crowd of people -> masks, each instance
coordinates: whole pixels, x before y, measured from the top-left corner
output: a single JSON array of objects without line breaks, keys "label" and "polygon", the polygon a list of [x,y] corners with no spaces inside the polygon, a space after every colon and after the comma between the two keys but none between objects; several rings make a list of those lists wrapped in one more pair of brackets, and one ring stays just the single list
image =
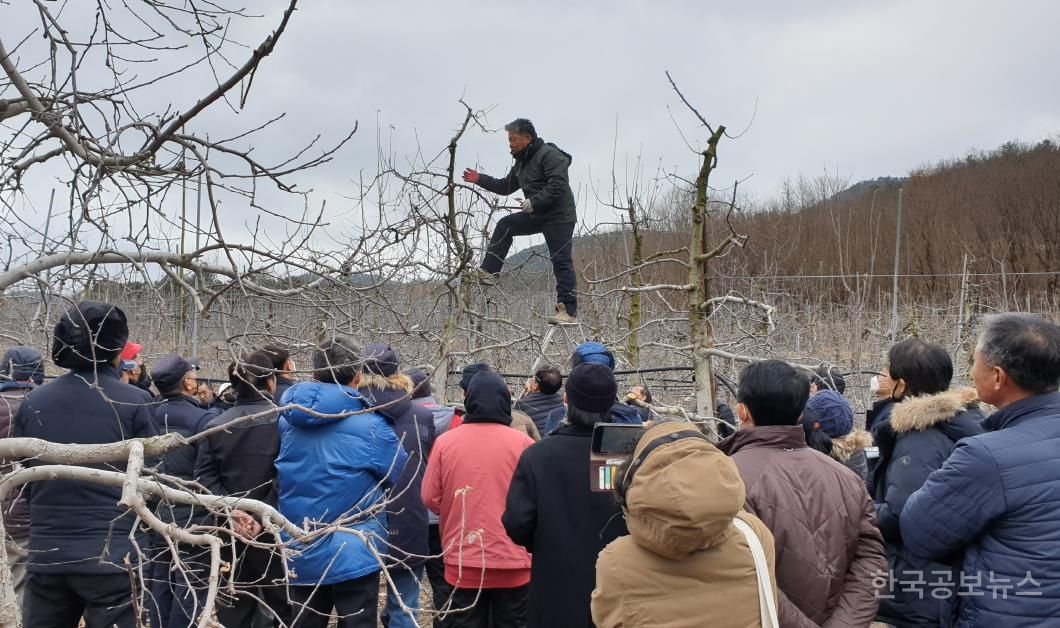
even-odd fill
[{"label": "crowd of people", "polygon": [[[195,441],[150,462],[162,476],[190,491],[261,500],[305,532],[277,542],[266,521],[248,510],[152,503],[162,522],[209,533],[229,528],[216,621],[223,626],[328,626],[334,613],[339,627],[419,626],[421,586],[435,608],[429,621],[443,628],[690,626],[866,627],[876,621],[895,626],[1045,626],[1060,617],[1060,326],[1032,314],[1001,314],[986,319],[974,356],[970,388],[953,388],[954,364],[944,348],[914,337],[895,344],[872,388],[877,397],[861,428],[845,395],[847,381],[834,367],[810,371],[775,359],[751,363],[739,375],[734,408],[720,407],[737,429],[718,442],[706,425],[655,412],[650,390],[639,384],[620,397],[613,354],[602,343],[583,343],[572,354],[566,375],[552,366],[536,371],[517,395],[489,364],[470,364],[462,371],[460,404],[439,404],[426,371],[405,366],[392,346],[336,335],[310,351],[311,368],[300,371],[285,346],[265,345],[231,362],[224,391],[200,382],[198,361],[172,353],[147,363],[120,307],[83,301],[70,308],[55,326],[50,360],[66,373],[44,383],[45,357],[31,347],[11,347],[0,362],[0,436],[29,437],[60,443],[104,443],[174,432]],[[208,549],[167,539],[121,506],[122,488],[85,481],[42,480],[27,484],[2,503],[7,555],[26,627],[195,626],[209,578]],[[611,492],[598,491],[589,472],[594,430],[600,424],[641,425],[635,443],[621,460]],[[5,462],[5,473],[38,461]]]}]

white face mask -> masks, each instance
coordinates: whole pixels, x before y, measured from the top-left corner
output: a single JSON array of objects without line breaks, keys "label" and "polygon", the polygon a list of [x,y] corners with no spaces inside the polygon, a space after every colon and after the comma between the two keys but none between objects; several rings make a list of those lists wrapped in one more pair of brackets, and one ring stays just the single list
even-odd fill
[{"label": "white face mask", "polygon": [[869,383],[870,391],[874,396],[880,389],[880,384],[878,376],[871,377]]}]

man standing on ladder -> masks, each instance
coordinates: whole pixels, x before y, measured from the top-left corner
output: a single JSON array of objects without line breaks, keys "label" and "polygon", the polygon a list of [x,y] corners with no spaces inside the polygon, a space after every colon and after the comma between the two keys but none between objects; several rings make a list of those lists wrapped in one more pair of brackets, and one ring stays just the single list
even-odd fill
[{"label": "man standing on ladder", "polygon": [[507,196],[521,189],[526,198],[521,201],[521,212],[507,215],[497,223],[480,269],[473,271],[473,277],[486,285],[491,285],[502,268],[515,236],[543,234],[548,248],[556,281],[557,302],[554,315],[548,318],[549,324],[575,324],[577,307],[575,292],[576,280],[572,256],[572,238],[576,222],[575,199],[569,183],[568,172],[573,157],[551,143],[546,143],[538,137],[531,120],[518,118],[504,127],[515,163],[505,177],[498,179],[469,168],[463,172],[463,180],[497,194]]}]

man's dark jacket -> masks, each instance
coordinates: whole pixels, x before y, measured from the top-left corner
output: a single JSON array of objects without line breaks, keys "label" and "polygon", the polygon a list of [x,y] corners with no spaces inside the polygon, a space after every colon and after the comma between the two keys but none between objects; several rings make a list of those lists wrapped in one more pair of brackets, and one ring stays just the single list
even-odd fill
[{"label": "man's dark jacket", "polygon": [[876,427],[888,419],[896,402],[891,398],[885,398],[874,401],[872,407],[866,411],[866,418],[865,429],[871,433],[875,434]]},{"label": "man's dark jacket", "polygon": [[573,157],[550,143],[546,143],[540,138],[535,138],[529,146],[514,157],[515,162],[507,175],[500,179],[481,174],[477,185],[491,192],[501,195],[509,195],[520,189],[533,206],[532,219],[539,224],[556,224],[577,222],[575,199],[569,183],[568,172]]},{"label": "man's dark jacket", "polygon": [[[28,571],[38,573],[67,574],[118,574],[126,571],[123,561],[127,553],[134,562],[137,556],[129,538],[136,517],[117,504],[121,497],[121,488],[86,482],[49,480],[27,485],[31,520]],[[145,391],[120,381],[118,369],[109,364],[101,364],[94,368],[72,371],[28,393],[14,419],[14,436],[37,438],[57,443],[96,444],[157,435],[151,396]],[[124,463],[82,466],[125,472]],[[41,463],[28,460],[24,464],[31,467]],[[138,539],[146,548],[146,537]]]},{"label": "man's dark jacket", "polygon": [[[889,417],[876,425],[876,442],[879,448],[879,462],[875,470],[874,490],[877,521],[885,541],[889,568],[895,577],[881,597],[878,619],[894,625],[944,626],[952,619],[957,606],[955,597],[960,571],[959,567],[910,555],[904,547],[899,528],[900,515],[910,496],[923,485],[932,472],[942,467],[960,440],[983,433],[980,423],[982,418],[974,388],[962,388],[931,395],[912,397],[895,404]],[[951,586],[939,584],[935,595],[901,582],[920,580],[920,574],[930,574],[933,581],[951,582]]]},{"label": "man's dark jacket", "polygon": [[391,489],[391,495],[386,507],[391,548],[388,553],[394,558],[388,561],[388,565],[395,564],[415,568],[423,564],[428,554],[428,514],[421,498],[422,481],[430,451],[435,439],[435,427],[432,412],[425,408],[414,405],[408,393],[400,390],[369,388],[362,388],[357,391],[373,406],[384,406],[375,410],[393,427],[402,447],[408,455],[408,459],[396,483]]},{"label": "man's dark jacket", "polygon": [[1055,625],[1060,614],[1060,490],[1060,393],[1052,392],[1013,403],[983,420],[984,434],[961,440],[943,466],[929,476],[924,486],[909,498],[900,516],[900,528],[905,547],[909,554],[935,560],[963,559],[963,582],[956,625],[962,628],[976,626],[1030,627]]},{"label": "man's dark jacket", "polygon": [[534,422],[542,436],[547,435],[548,428],[551,423],[560,421],[566,416],[566,408],[563,402],[563,394],[559,392],[551,394],[546,394],[536,390],[525,395],[515,402],[514,409],[526,413]]},{"label": "man's dark jacket", "polygon": [[[5,381],[0,383],[0,438],[12,437],[14,430],[13,420],[26,395],[36,386],[30,381]],[[0,503],[0,507],[3,511],[4,529],[8,536],[13,539],[23,540],[28,539],[30,522],[28,505],[25,497],[18,488],[11,490],[4,502]],[[3,464],[0,468],[0,473],[9,473],[14,465]]]},{"label": "man's dark jacket", "polygon": [[[155,407],[156,422],[160,433],[177,433],[185,437],[190,437],[204,430],[208,422],[220,414],[220,410],[203,408],[197,401],[182,394],[167,397]],[[166,473],[186,480],[196,480],[195,469],[199,445],[195,443],[178,448],[165,456]],[[162,503],[159,508],[159,513],[163,520],[175,522],[186,525],[189,521],[192,511],[191,506]]]},{"label": "man's dark jacket", "polygon": [[246,416],[267,412],[262,416],[244,421],[226,431],[220,432],[200,441],[195,468],[195,473],[199,482],[214,494],[246,497],[263,501],[275,507],[278,500],[274,481],[277,475],[274,464],[279,452],[279,433],[277,425],[278,415],[273,411],[276,407],[270,398],[260,398],[252,400],[237,400],[234,406],[208,422],[205,429],[226,424]]},{"label": "man's dark jacket", "polygon": [[502,521],[510,538],[533,554],[527,626],[546,628],[591,628],[590,597],[595,585],[595,567],[598,554],[611,541],[628,533],[618,505],[611,493],[591,492],[589,466],[592,429],[574,425],[563,425],[549,437],[531,446],[521,456],[511,482]]},{"label": "man's dark jacket", "polygon": [[276,386],[274,399],[278,401],[283,399],[284,393],[296,382],[282,375],[276,375]]}]

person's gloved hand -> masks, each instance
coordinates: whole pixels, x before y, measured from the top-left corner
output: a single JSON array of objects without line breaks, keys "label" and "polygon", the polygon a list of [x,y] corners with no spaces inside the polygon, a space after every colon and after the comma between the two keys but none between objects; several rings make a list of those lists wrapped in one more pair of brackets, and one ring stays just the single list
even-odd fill
[{"label": "person's gloved hand", "polygon": [[533,207],[531,202],[529,199],[525,199],[521,202],[522,212],[527,213],[533,213]]},{"label": "person's gloved hand", "polygon": [[477,184],[480,178],[480,174],[475,170],[471,168],[466,168],[463,173],[462,177],[465,182],[473,184]]}]

